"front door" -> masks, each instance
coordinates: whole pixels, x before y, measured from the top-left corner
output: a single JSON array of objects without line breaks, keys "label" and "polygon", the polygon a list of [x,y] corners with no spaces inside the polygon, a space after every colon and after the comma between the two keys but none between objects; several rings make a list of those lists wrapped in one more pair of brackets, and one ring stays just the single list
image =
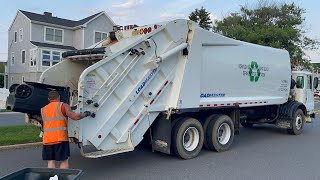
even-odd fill
[{"label": "front door", "polygon": [[306,75],[307,79],[306,84],[306,90],[305,88],[306,94],[306,105],[307,111],[310,111],[314,109],[314,99],[313,92],[312,77],[311,75]]},{"label": "front door", "polygon": [[307,101],[306,86],[306,82],[305,84],[306,79],[306,75],[302,74],[298,74],[296,77],[296,82],[295,91],[296,95],[295,96],[295,100],[302,103],[306,105]]},{"label": "front door", "polygon": [[296,76],[296,85],[295,89],[296,95],[295,100],[302,103],[306,106],[308,112],[314,109],[314,103],[313,90],[312,81],[312,77],[311,75],[303,74],[301,73]]}]

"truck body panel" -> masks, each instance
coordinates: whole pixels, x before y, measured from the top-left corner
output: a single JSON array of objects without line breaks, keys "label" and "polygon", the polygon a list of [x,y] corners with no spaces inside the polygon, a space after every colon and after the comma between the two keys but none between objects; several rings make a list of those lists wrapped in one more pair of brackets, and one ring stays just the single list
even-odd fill
[{"label": "truck body panel", "polygon": [[[40,83],[57,86],[66,86],[70,88],[70,106],[77,106],[76,112],[90,111],[94,113],[95,117],[88,117],[80,121],[69,121],[68,127],[69,137],[75,139],[84,146],[93,145],[103,153],[87,155],[94,157],[132,151],[141,141],[145,133],[151,126],[160,113],[166,113],[169,120],[172,113],[201,111],[201,109],[226,107],[251,108],[284,104],[288,101],[291,79],[291,68],[289,55],[287,51],[252,44],[228,38],[218,34],[201,29],[198,25],[191,21],[185,20],[176,20],[168,22],[144,26],[128,30],[116,32],[109,37],[110,42],[106,45],[96,44],[90,52],[97,48],[105,48],[103,53],[82,55],[79,50],[74,57],[66,57],[63,61],[48,69],[43,73],[40,79]],[[314,109],[310,103],[309,110]]]},{"label": "truck body panel", "polygon": [[[95,63],[72,61],[66,60],[45,71],[41,77],[41,82],[47,84],[71,86],[72,91],[78,90],[77,97],[73,97],[73,103],[78,102],[78,112],[91,111],[96,113],[96,117],[78,121],[69,121],[69,136],[77,139],[85,145],[94,145],[97,149],[107,151],[128,148],[131,143],[135,146],[143,139],[143,135],[153,122],[159,113],[174,109],[188,109],[212,106],[233,106],[236,102],[240,107],[261,106],[286,103],[288,97],[290,77],[290,62],[288,53],[285,51],[251,44],[231,39],[202,29],[190,21],[182,20],[177,20],[162,24],[156,29],[151,24],[152,33],[133,35],[134,30],[124,32],[120,41],[106,48],[105,58]],[[160,63],[155,63],[154,67],[149,68],[147,64],[152,64],[155,60],[183,43],[188,43],[188,55],[183,55],[182,51],[173,52]],[[86,104],[87,99],[97,103],[100,107],[95,107],[91,104]],[[145,55],[133,54],[132,48]],[[66,74],[66,69],[72,69],[72,74]],[[76,78],[81,72],[81,76],[77,82]]]},{"label": "truck body panel", "polygon": [[[288,94],[290,87],[290,78],[291,72],[289,54],[285,51],[251,44],[230,39],[217,34],[211,33],[199,28],[198,32],[200,36],[197,40],[202,42],[196,47],[190,46],[190,58],[188,58],[187,68],[184,79],[188,80],[183,84],[181,100],[183,101],[190,100],[190,95],[199,93],[199,97],[194,97],[194,102],[190,105],[187,103],[180,106],[181,108],[192,107],[196,107],[200,97],[200,106],[229,104],[240,103],[240,107],[249,106],[251,102],[254,103],[258,102],[259,105],[282,104],[288,100]],[[189,93],[192,88],[197,88],[200,92]],[[251,77],[260,77],[257,79],[250,80],[250,72],[252,69]],[[198,72],[193,69],[200,64]],[[260,70],[260,75],[258,76],[257,68]],[[201,77],[194,78],[198,73]],[[193,58],[192,53],[197,53]],[[211,37],[211,41],[205,42]],[[191,61],[195,61],[194,65]],[[253,68],[253,63],[256,63]],[[189,81],[194,80],[193,83]],[[200,85],[196,84],[200,82]]]}]

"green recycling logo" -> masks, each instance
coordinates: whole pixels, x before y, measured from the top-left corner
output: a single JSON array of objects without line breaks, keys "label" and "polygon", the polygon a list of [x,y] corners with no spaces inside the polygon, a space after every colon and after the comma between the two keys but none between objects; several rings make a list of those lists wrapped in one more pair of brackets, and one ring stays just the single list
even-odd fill
[{"label": "green recycling logo", "polygon": [[[250,81],[253,82],[257,82],[259,79],[261,75],[261,72],[257,63],[258,62],[253,61],[252,60],[251,65],[249,69],[249,73]],[[255,70],[256,70],[256,73],[252,72]]]}]

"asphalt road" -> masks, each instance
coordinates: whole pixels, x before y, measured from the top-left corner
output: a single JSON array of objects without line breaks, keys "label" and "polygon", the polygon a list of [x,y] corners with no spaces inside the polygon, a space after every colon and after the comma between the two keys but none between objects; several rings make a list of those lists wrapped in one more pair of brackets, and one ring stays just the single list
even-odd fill
[{"label": "asphalt road", "polygon": [[[314,180],[320,179],[320,173],[319,169],[320,165],[320,115],[316,119],[312,124],[306,124],[303,134],[296,136],[288,135],[285,130],[279,129],[269,125],[261,126],[257,126],[252,129],[241,129],[240,135],[235,137],[231,150],[221,153],[217,153],[203,150],[197,158],[190,160],[182,160],[169,155],[162,154],[157,152],[153,153],[148,149],[136,150],[132,152],[95,159],[86,159],[81,156],[76,146],[72,146],[72,156],[70,160],[71,168],[76,168],[84,170],[83,179],[149,179],[198,179],[204,180],[208,179],[229,180],[251,180],[264,179],[299,180],[303,179]],[[41,147],[21,150],[0,151],[0,176],[16,171],[24,167],[42,167],[47,165],[41,159]]]},{"label": "asphalt road", "polygon": [[27,124],[25,122],[25,118],[24,114],[20,113],[0,113],[0,126],[10,126],[23,125]]}]

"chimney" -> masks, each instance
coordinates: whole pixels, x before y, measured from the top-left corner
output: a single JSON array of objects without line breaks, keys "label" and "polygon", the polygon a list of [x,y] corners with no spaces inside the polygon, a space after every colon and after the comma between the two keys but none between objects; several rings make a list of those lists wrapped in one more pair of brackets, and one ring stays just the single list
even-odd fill
[{"label": "chimney", "polygon": [[45,12],[42,14],[48,17],[52,17],[52,13],[50,12]]}]

